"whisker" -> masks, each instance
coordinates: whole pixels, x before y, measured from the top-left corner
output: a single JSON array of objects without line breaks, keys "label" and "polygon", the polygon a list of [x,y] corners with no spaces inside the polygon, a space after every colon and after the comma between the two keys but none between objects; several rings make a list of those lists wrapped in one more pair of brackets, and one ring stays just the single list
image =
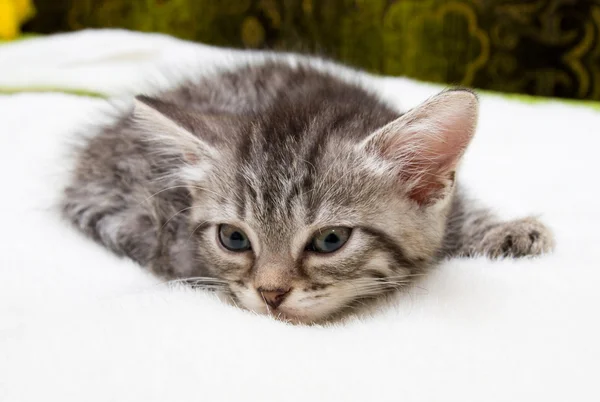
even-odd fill
[{"label": "whisker", "polygon": [[149,196],[142,201],[137,204],[138,207],[146,202],[152,198],[163,192],[178,188],[189,188],[189,186],[185,185],[177,185],[169,187],[168,187],[154,193]]},{"label": "whisker", "polygon": [[204,207],[202,206],[192,206],[184,208],[177,212],[165,221],[165,223],[161,226],[160,230],[162,231],[168,223],[178,215],[181,213],[191,209],[200,208]]},{"label": "whisker", "polygon": [[229,291],[229,287],[227,282],[216,278],[206,277],[192,277],[190,278],[180,278],[167,281],[159,283],[158,286],[162,286],[185,285],[192,289],[196,290],[213,291]]},{"label": "whisker", "polygon": [[209,221],[205,220],[201,222],[191,231],[191,232],[187,239],[187,242],[189,242],[194,235],[197,230],[203,225]]},{"label": "whisker", "polygon": [[189,287],[196,289],[200,288],[205,289],[223,290],[227,290],[227,286],[216,284],[209,284],[195,283],[191,283],[190,282]]},{"label": "whisker", "polygon": [[[189,277],[179,278],[171,280],[172,281],[181,281],[200,280],[205,280],[218,281],[224,283],[229,283],[225,280],[213,277],[205,277],[197,276],[195,277]],[[171,282],[169,281],[168,281],[166,282]]]},{"label": "whisker", "polygon": [[267,311],[268,314],[271,315],[271,311],[267,302],[266,301],[266,300],[262,292],[259,292],[263,301],[265,304]]}]

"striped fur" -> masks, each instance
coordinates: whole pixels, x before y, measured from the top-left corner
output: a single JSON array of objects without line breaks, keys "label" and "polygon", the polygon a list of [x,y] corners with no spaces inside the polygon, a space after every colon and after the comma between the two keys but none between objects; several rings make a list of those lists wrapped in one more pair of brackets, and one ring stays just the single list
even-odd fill
[{"label": "striped fur", "polygon": [[[444,257],[459,255],[519,256],[537,254],[552,248],[551,234],[536,220],[499,223],[484,209],[472,209],[458,191],[454,176],[461,157],[475,131],[478,99],[469,91],[444,92],[402,116],[364,88],[301,63],[294,66],[269,61],[204,78],[151,98],[141,96],[114,126],[106,128],[78,150],[80,157],[62,204],[65,216],[84,232],[118,254],[132,258],[156,273],[171,278],[194,278],[195,283],[218,289],[245,308],[298,322],[313,322],[333,317],[365,301],[405,286]],[[333,225],[353,228],[349,242],[339,251],[325,255],[308,252],[304,249],[316,231]],[[218,244],[218,224],[229,224],[241,228],[249,237],[253,250],[242,253],[230,253]],[[274,312],[256,289],[292,289],[283,303]]]}]

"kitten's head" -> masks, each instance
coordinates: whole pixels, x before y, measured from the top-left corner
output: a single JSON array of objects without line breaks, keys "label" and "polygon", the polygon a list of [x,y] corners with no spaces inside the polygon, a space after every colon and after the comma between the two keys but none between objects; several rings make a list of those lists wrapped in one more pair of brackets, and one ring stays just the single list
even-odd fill
[{"label": "kitten's head", "polygon": [[445,91],[398,118],[376,114],[340,116],[341,110],[296,110],[277,107],[270,113],[245,119],[219,115],[181,116],[182,112],[148,99],[136,102],[135,118],[150,128],[151,138],[163,154],[181,166],[177,174],[189,187],[193,202],[189,217],[198,264],[212,276],[224,282],[233,300],[239,305],[259,313],[269,313],[298,322],[315,322],[350,308],[356,303],[400,287],[434,261],[442,243],[458,162],[475,131],[477,116],[477,98],[472,92],[462,91]]}]

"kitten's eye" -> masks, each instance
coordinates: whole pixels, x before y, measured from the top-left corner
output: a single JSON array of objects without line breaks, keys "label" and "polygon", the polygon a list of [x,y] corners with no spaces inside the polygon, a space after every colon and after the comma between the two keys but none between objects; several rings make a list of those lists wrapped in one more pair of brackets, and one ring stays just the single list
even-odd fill
[{"label": "kitten's eye", "polygon": [[240,229],[230,225],[224,224],[219,226],[219,238],[222,245],[227,249],[231,251],[238,252],[246,251],[250,249],[250,243],[245,233]]},{"label": "kitten's eye", "polygon": [[331,253],[341,248],[347,241],[351,233],[351,229],[343,227],[335,227],[322,230],[317,233],[307,247],[307,250],[322,253]]}]

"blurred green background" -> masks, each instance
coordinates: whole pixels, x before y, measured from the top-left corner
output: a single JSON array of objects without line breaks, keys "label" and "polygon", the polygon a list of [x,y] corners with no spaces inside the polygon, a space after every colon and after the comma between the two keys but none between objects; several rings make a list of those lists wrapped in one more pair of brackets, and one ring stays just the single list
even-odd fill
[{"label": "blurred green background", "polygon": [[151,32],[163,32],[182,38],[216,45],[249,48],[283,49],[323,55],[375,73],[408,76],[422,80],[469,86],[500,91],[571,98],[600,100],[600,0],[222,0],[33,0],[38,13],[23,28],[25,32],[50,33],[92,28],[115,27]]}]

